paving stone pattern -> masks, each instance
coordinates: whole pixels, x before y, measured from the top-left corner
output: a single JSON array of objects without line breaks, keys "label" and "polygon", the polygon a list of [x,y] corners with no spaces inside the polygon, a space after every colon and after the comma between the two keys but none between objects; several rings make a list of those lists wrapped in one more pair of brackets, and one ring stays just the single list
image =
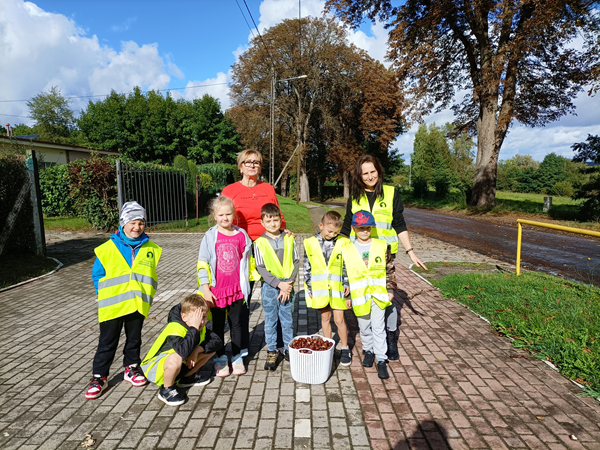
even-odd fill
[{"label": "paving stone pattern", "polygon": [[[216,380],[204,387],[192,387],[188,392],[189,401],[180,407],[168,407],[156,398],[157,387],[151,384],[138,389],[124,382],[119,353],[111,369],[110,388],[99,400],[84,399],[98,337],[97,312],[91,279],[94,239],[67,247],[58,242],[49,249],[69,261],[65,267],[50,277],[0,293],[0,358],[0,449],[78,449],[87,432],[93,435],[96,449],[293,448],[351,449],[374,448],[412,449],[509,448],[553,449],[564,448],[600,449],[600,408],[593,399],[577,397],[578,389],[542,362],[510,357],[524,354],[511,348],[508,341],[491,333],[487,324],[456,303],[443,299],[429,285],[403,267],[407,260],[400,254],[397,263],[400,289],[396,298],[402,321],[400,335],[401,361],[389,363],[391,378],[382,383],[374,370],[360,366],[360,340],[355,318],[347,313],[354,356],[351,368],[338,367],[325,385],[310,386],[293,382],[285,360],[274,374],[262,370],[266,356],[263,326],[264,322],[257,286],[251,304],[251,352],[247,375]],[[194,270],[201,234],[155,234],[152,239],[165,249],[159,268],[159,290],[143,330],[143,356],[164,326],[169,309],[186,293],[195,291]],[[422,260],[481,260],[466,251],[413,235],[412,239]],[[295,334],[313,333],[321,329],[317,312],[307,311],[301,293],[295,302]],[[569,434],[577,435],[578,441],[569,440]]]}]

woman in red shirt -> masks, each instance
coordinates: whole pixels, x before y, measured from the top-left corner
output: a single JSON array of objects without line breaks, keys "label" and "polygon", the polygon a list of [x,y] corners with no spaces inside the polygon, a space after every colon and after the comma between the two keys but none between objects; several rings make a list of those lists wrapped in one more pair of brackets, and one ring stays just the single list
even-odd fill
[{"label": "woman in red shirt", "polygon": [[[235,205],[237,221],[236,225],[245,230],[253,242],[266,231],[261,224],[261,207],[270,202],[278,205],[277,197],[274,188],[270,184],[259,181],[258,180],[262,167],[262,156],[260,152],[256,150],[250,149],[241,152],[238,156],[237,160],[238,166],[243,177],[241,181],[228,185],[222,190],[222,195],[231,198]],[[285,227],[285,221],[282,213],[282,227]]]}]

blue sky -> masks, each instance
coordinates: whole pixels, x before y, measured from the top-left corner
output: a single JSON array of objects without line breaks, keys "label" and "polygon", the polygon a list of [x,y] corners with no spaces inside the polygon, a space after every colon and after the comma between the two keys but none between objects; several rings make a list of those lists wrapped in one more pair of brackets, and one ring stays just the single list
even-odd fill
[{"label": "blue sky", "polygon": [[[208,93],[220,99],[223,108],[229,107],[228,88],[230,67],[247,47],[251,32],[234,0],[38,0],[30,3],[19,0],[0,0],[0,76],[0,122],[13,124],[30,122],[25,102],[5,102],[9,100],[27,99],[57,84],[65,96],[106,95],[113,89],[119,92],[129,92],[133,86],[140,85],[145,89],[162,89],[186,86],[211,85],[206,87],[173,92],[172,96],[190,99]],[[516,125],[512,127],[500,155],[501,160],[519,154],[530,154],[540,162],[546,154],[553,151],[568,157],[572,157],[571,144],[586,140],[587,134],[600,134],[600,95],[592,98],[582,94],[576,101],[578,116],[567,116],[545,128],[530,129]],[[261,31],[287,18],[298,16],[298,0],[245,0]],[[381,24],[365,24],[359,31],[349,31],[348,39],[376,59],[383,60],[386,52],[387,33]],[[407,157],[411,154],[416,126],[407,133],[399,137],[395,145]],[[320,16],[323,10],[324,0],[302,0],[302,15]],[[426,118],[427,123],[435,121],[439,126],[453,118],[451,112],[445,111]],[[72,107],[78,111],[87,104],[88,99],[72,99]],[[253,25],[242,0],[238,0],[249,23]]]}]

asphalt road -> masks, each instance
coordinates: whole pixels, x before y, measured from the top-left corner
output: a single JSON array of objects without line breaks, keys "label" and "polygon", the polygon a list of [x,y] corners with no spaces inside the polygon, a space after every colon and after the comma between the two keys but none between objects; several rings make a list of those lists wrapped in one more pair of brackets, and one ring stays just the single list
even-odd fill
[{"label": "asphalt road", "polygon": [[[532,268],[554,274],[557,274],[600,285],[600,238],[577,235],[558,234],[531,227],[525,226],[523,230],[521,259],[523,268]],[[466,248],[477,251],[488,256],[514,263],[516,259],[517,237],[517,223],[513,226],[499,225],[484,221],[446,215],[420,210],[407,208],[404,213],[409,230]]]}]

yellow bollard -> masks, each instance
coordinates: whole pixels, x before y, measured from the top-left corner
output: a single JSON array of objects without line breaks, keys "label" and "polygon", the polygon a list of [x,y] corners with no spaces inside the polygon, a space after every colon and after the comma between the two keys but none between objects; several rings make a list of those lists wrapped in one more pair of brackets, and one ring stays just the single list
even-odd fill
[{"label": "yellow bollard", "polygon": [[516,268],[516,273],[518,277],[520,274],[520,268],[521,252],[522,232],[522,226],[519,220],[518,223],[518,234],[517,247]]}]

